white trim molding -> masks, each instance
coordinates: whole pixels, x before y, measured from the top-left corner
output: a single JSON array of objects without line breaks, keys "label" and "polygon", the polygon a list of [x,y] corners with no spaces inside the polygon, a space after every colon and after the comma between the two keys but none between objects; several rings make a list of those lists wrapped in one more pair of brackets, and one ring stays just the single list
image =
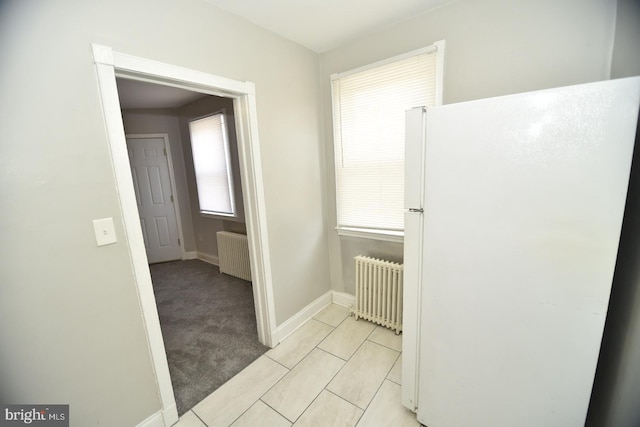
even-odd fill
[{"label": "white trim molding", "polygon": [[178,419],[165,350],[138,214],[116,84],[116,76],[186,89],[193,91],[232,98],[234,103],[240,164],[253,282],[258,334],[259,341],[270,348],[273,344],[276,327],[263,181],[257,122],[257,112],[254,83],[237,81],[197,71],[113,51],[111,47],[93,44],[92,49],[105,122],[107,137],[126,241],[142,314],[162,408],[162,416],[165,427],[173,425]]},{"label": "white trim molding", "polygon": [[277,339],[276,343],[279,343],[311,319],[322,310],[332,303],[348,308],[351,308],[355,303],[355,296],[350,294],[333,290],[330,290],[309,304],[293,316],[284,322],[277,328],[276,333]]},{"label": "white trim molding", "polygon": [[182,260],[188,260],[199,259],[198,252],[196,251],[185,251],[183,255]]},{"label": "white trim molding", "polygon": [[346,293],[337,291],[332,291],[332,302],[338,305],[348,308],[352,308],[355,304],[355,296],[351,294]]},{"label": "white trim molding", "polygon": [[219,266],[219,257],[217,256],[198,251],[197,254],[196,258],[204,262],[217,266]]},{"label": "white trim molding", "polygon": [[353,237],[377,240],[402,243],[404,240],[404,231],[396,231],[378,230],[361,228],[341,227],[339,226],[335,228],[339,236]]},{"label": "white trim molding", "polygon": [[157,412],[153,414],[144,420],[135,427],[165,427],[162,411],[157,411]]},{"label": "white trim molding", "polygon": [[278,344],[315,316],[319,312],[326,307],[332,302],[332,291],[327,292],[309,304],[297,313],[281,324],[276,330],[276,344]]}]

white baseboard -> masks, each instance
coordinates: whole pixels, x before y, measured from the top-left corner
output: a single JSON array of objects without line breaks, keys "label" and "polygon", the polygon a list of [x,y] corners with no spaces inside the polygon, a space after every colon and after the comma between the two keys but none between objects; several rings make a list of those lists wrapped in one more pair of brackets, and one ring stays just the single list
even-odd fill
[{"label": "white baseboard", "polygon": [[198,252],[196,251],[191,251],[187,252],[184,252],[182,260],[187,260],[198,259]]},{"label": "white baseboard", "polygon": [[320,311],[332,302],[332,291],[329,291],[312,302],[286,321],[276,328],[276,330],[273,336],[273,345],[274,347],[318,313]]},{"label": "white baseboard", "polygon": [[212,255],[202,252],[198,251],[197,254],[197,259],[199,259],[203,261],[214,265],[219,266],[219,260],[218,256]]},{"label": "white baseboard", "polygon": [[350,294],[331,290],[315,300],[279,326],[277,327],[272,340],[274,347],[300,327],[328,305],[334,303],[345,307],[350,308],[355,304],[355,296]]},{"label": "white baseboard", "polygon": [[162,411],[158,411],[150,416],[146,419],[137,425],[136,427],[166,427],[165,422],[162,415]]},{"label": "white baseboard", "polygon": [[167,408],[162,411],[162,415],[164,422],[164,426],[168,427],[173,425],[178,422],[179,418],[177,408],[177,406],[174,402],[174,404]]},{"label": "white baseboard", "polygon": [[332,290],[332,302],[339,305],[349,308],[355,305],[355,296],[347,293]]},{"label": "white baseboard", "polygon": [[174,404],[168,408],[163,411],[163,409],[153,414],[143,421],[135,427],[168,427],[174,425],[179,419],[176,405]]},{"label": "white baseboard", "polygon": [[187,260],[198,259],[203,261],[214,265],[219,266],[219,259],[217,256],[198,251],[191,251],[187,252],[184,252],[182,260]]}]

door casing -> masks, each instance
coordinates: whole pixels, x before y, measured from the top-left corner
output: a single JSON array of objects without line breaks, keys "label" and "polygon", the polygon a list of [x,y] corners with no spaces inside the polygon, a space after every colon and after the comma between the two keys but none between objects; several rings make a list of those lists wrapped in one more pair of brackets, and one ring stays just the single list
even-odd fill
[{"label": "door casing", "polygon": [[269,249],[261,159],[258,132],[255,87],[254,83],[234,80],[206,73],[113,51],[112,47],[94,44],[92,48],[105,121],[107,136],[126,239],[145,327],[153,366],[162,406],[161,415],[165,426],[173,425],[178,420],[177,409],[171,383],[165,349],[140,225],[125,139],[125,135],[115,77],[122,77],[214,95],[232,98],[234,105],[244,202],[252,273],[258,337],[261,343],[270,347],[275,343],[276,323]]}]

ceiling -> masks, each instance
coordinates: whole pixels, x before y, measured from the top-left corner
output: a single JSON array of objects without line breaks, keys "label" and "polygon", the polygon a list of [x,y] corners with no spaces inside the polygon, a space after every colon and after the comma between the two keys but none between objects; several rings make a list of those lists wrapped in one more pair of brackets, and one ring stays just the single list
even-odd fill
[{"label": "ceiling", "polygon": [[[268,0],[202,0],[229,12],[240,16],[255,24],[271,31],[318,53],[322,53],[361,37],[410,18],[440,5],[454,0]],[[178,108],[205,95],[176,88],[132,80],[117,78],[121,109],[143,108]]]},{"label": "ceiling", "polygon": [[178,108],[188,103],[207,95],[177,88],[122,78],[116,78],[121,109],[149,108]]},{"label": "ceiling", "polygon": [[238,15],[258,25],[310,49],[318,53],[323,53],[362,36],[376,32],[383,28],[408,19],[452,0],[268,0],[203,0],[234,14]]}]

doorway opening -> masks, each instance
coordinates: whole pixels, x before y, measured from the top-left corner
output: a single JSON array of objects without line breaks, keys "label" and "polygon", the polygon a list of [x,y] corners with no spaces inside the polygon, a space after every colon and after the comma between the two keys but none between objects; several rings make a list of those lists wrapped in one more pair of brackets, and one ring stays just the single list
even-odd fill
[{"label": "doorway opening", "polygon": [[233,80],[176,66],[116,52],[107,46],[93,45],[93,54],[104,113],[109,146],[120,203],[122,218],[134,276],[162,406],[161,413],[165,425],[172,425],[178,419],[165,350],[138,213],[116,83],[116,77],[120,77],[184,89],[201,93],[231,98],[236,112],[235,122],[238,135],[238,150],[253,283],[253,291],[258,337],[260,342],[269,347],[274,343],[275,317],[264,196],[256,113],[255,87],[252,83]]},{"label": "doorway opening", "polygon": [[[246,236],[233,103],[232,99],[118,77],[117,85],[134,187],[140,220],[177,408],[179,417],[268,350],[258,341],[250,273],[246,280],[221,274],[220,256],[224,253],[216,236],[220,232]],[[233,208],[234,215],[221,216],[202,213],[201,191],[205,192],[208,202],[228,202]],[[190,124],[200,117],[210,118],[212,114],[224,115],[217,127],[208,126],[194,136]],[[226,149],[194,151],[194,137],[201,137],[198,142],[212,144],[226,142]],[[197,164],[204,165],[208,180],[198,181]],[[233,250],[233,257],[241,255]]]}]

